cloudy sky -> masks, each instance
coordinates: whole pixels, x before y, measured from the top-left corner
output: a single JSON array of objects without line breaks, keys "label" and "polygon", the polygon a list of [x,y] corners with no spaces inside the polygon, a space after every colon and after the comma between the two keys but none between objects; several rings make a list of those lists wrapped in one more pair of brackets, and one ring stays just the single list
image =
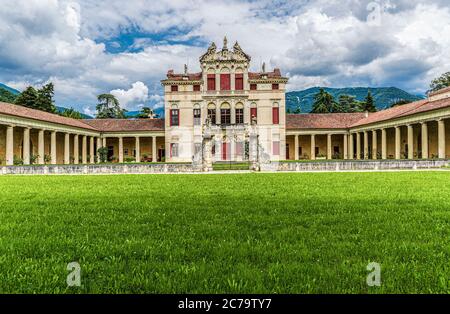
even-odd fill
[{"label": "cloudy sky", "polygon": [[70,106],[89,114],[93,114],[97,94],[110,92],[117,96],[125,108],[132,110],[144,105],[162,106],[162,89],[160,83],[169,68],[181,72],[185,63],[189,64],[189,71],[199,71],[198,59],[212,40],[221,48],[224,34],[228,37],[230,44],[237,40],[245,51],[252,56],[252,68],[257,71],[264,60],[269,68],[278,67],[290,78],[289,90],[297,90],[319,85],[336,87],[353,86],[395,86],[413,93],[425,93],[432,78],[450,70],[450,5],[448,0],[399,0],[381,1],[335,0],[258,1],[144,0],[14,0],[0,0],[0,82],[20,90],[29,85],[40,85],[50,81],[55,84],[57,105]]}]

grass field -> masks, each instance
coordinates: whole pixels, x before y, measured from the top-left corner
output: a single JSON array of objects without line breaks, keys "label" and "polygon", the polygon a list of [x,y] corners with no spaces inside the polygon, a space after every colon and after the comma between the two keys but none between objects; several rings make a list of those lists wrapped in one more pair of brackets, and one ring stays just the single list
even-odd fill
[{"label": "grass field", "polygon": [[[133,175],[111,176],[20,176],[0,177],[0,292],[5,293],[315,293],[450,293],[450,172],[390,172],[383,173],[242,174],[231,175]],[[75,260],[81,264],[81,287],[68,288],[66,284],[67,264]],[[367,265],[370,261],[381,264],[381,287],[366,286]]]}]

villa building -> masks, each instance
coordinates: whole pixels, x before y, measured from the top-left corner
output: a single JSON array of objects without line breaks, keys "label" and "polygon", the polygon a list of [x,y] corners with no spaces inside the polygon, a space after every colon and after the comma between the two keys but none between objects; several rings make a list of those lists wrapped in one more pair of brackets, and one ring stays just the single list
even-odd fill
[{"label": "villa building", "polygon": [[240,161],[248,158],[248,138],[250,132],[256,132],[258,139],[258,152],[266,161],[310,159],[415,159],[448,158],[450,153],[450,87],[433,93],[427,99],[374,113],[302,114],[286,114],[285,93],[288,79],[282,76],[280,70],[266,71],[264,64],[260,72],[249,71],[251,59],[236,42],[230,50],[225,38],[222,49],[218,50],[213,43],[199,60],[201,72],[189,73],[186,65],[184,73],[177,74],[170,70],[162,83],[165,95],[165,119],[91,119],[77,120],[12,104],[0,103],[0,164],[7,165],[18,163],[31,164],[84,164],[97,162],[98,147],[108,147],[108,158],[113,162],[146,161],[191,162],[202,153],[206,127],[213,137],[212,154],[214,161]]}]

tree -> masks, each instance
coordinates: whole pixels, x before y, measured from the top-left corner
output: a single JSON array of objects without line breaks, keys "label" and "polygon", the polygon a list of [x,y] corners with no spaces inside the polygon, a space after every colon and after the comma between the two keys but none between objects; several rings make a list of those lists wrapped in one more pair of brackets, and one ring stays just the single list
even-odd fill
[{"label": "tree", "polygon": [[430,90],[427,92],[430,93],[450,86],[450,72],[449,72],[442,74],[440,77],[433,80],[430,85]]},{"label": "tree", "polygon": [[360,109],[358,105],[359,105],[359,102],[357,101],[355,96],[347,95],[344,94],[339,96],[339,104],[341,108],[342,112],[358,112]]},{"label": "tree", "polygon": [[363,104],[363,111],[371,112],[375,112],[377,111],[376,106],[375,106],[373,97],[370,90],[369,90],[366,98]]},{"label": "tree", "polygon": [[105,119],[109,118],[114,119],[120,119],[125,118],[125,114],[126,110],[122,109],[119,102],[116,97],[110,94],[102,94],[97,97],[99,102],[96,107],[97,113],[96,117],[99,119]]},{"label": "tree", "polygon": [[143,107],[137,117],[141,119],[152,118],[150,119],[156,118],[159,116],[155,113],[154,113],[153,109],[152,109],[148,107]]},{"label": "tree", "polygon": [[36,89],[32,86],[28,86],[15,100],[15,104],[23,106],[30,108],[37,109],[36,107],[36,103],[38,98],[38,94]]},{"label": "tree", "polygon": [[331,94],[327,92],[322,88],[321,88],[319,92],[314,96],[314,101],[311,113],[324,113],[341,112],[341,109],[338,103],[336,102]]},{"label": "tree", "polygon": [[42,110],[47,112],[54,113],[56,112],[56,108],[54,104],[53,98],[54,94],[54,87],[53,83],[50,82],[37,91],[37,98],[36,109]]},{"label": "tree", "polygon": [[74,119],[82,119],[82,117],[81,113],[77,111],[72,108],[68,108],[70,109],[66,109],[60,113],[58,113],[62,116]]},{"label": "tree", "polygon": [[0,101],[10,103],[14,103],[17,97],[16,95],[7,90],[3,88],[0,88]]}]

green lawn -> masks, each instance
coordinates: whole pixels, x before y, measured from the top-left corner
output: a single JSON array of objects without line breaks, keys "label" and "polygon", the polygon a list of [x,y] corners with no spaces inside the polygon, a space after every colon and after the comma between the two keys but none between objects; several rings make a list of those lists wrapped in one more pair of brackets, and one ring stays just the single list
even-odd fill
[{"label": "green lawn", "polygon": [[[114,293],[118,292],[133,293],[318,293],[421,293],[450,292],[450,172],[392,172],[384,173],[240,174],[220,175],[143,175],[97,176],[0,176],[0,293]],[[82,269],[80,288],[66,288],[67,263],[78,260]],[[381,287],[366,286],[367,266],[368,262],[379,262],[382,268]]]}]

